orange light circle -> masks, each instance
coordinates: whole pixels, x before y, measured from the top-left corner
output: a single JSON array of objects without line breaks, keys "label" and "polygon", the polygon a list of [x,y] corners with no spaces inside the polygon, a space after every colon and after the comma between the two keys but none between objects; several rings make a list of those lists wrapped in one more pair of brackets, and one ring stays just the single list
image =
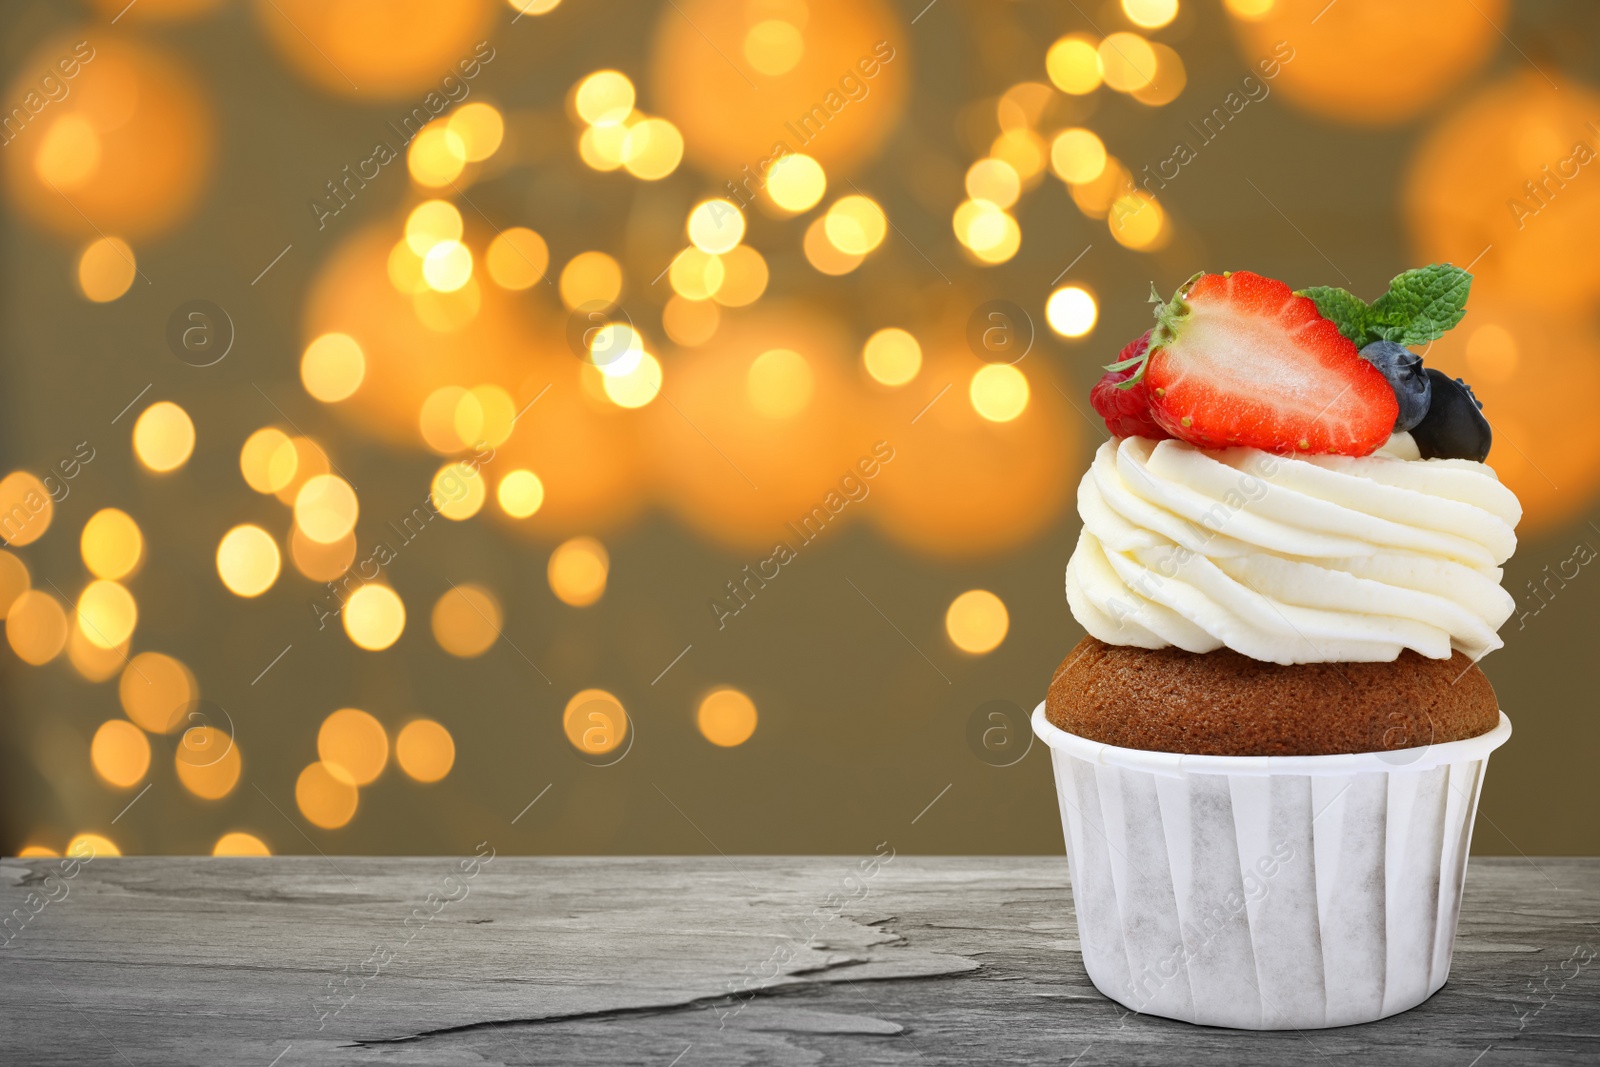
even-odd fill
[{"label": "orange light circle", "polygon": [[347,825],[357,812],[359,797],[358,788],[346,778],[336,774],[319,761],[304,768],[297,779],[295,787],[296,803],[302,815],[314,825],[324,829],[337,829]]},{"label": "orange light circle", "polygon": [[714,335],[720,323],[721,316],[718,304],[712,301],[690,299],[680,294],[674,294],[668,301],[662,313],[663,329],[671,340],[680,345],[691,347],[704,343]]},{"label": "orange light circle", "polygon": [[710,342],[679,353],[673,364],[672,405],[654,404],[649,457],[664,488],[664,502],[687,524],[718,543],[771,555],[778,539],[795,544],[800,535],[785,530],[787,522],[799,526],[809,519],[813,532],[839,519],[846,522],[869,509],[846,505],[847,493],[860,494],[862,479],[858,464],[868,461],[877,425],[862,421],[865,398],[856,366],[857,342],[815,308],[776,304],[729,318]]},{"label": "orange light circle", "polygon": [[947,610],[945,620],[946,631],[952,642],[963,651],[976,655],[986,654],[1000,645],[1009,630],[1009,615],[1003,601],[993,593],[983,589],[974,589],[963,593],[954,599]]},{"label": "orange light circle", "polygon": [[592,688],[580,691],[569,700],[563,712],[563,730],[570,743],[582,753],[589,755],[603,755],[616,749],[626,738],[630,726],[628,716],[621,702],[612,694],[602,689]]},{"label": "orange light circle", "polygon": [[38,590],[27,590],[20,594],[10,606],[6,619],[6,637],[14,653],[25,662],[36,666],[47,663],[60,653],[68,639],[68,626],[67,615],[60,602],[51,594]]},{"label": "orange light circle", "polygon": [[69,634],[67,645],[68,658],[74,670],[87,681],[98,683],[117,675],[125,666],[129,644],[127,640],[108,648],[101,647],[88,639],[81,629],[73,627]]},{"label": "orange light circle", "polygon": [[371,651],[380,651],[393,645],[403,633],[406,616],[403,602],[393,589],[385,585],[370,583],[359,587],[345,602],[341,616],[347,634],[358,647]]},{"label": "orange light circle", "polygon": [[268,532],[252,524],[242,524],[229,530],[220,541],[216,553],[216,568],[221,579],[230,592],[245,598],[256,597],[267,591],[277,579],[281,564],[281,556],[277,544]]},{"label": "orange light circle", "polygon": [[266,427],[252,433],[241,448],[240,457],[241,473],[249,487],[259,493],[278,493],[294,478],[298,464],[298,451],[289,437],[277,427]]},{"label": "orange light circle", "polygon": [[222,835],[215,844],[212,851],[212,856],[251,857],[263,857],[271,855],[270,849],[261,839],[252,834],[240,831],[231,831]]},{"label": "orange light circle", "polygon": [[77,626],[91,643],[103,649],[108,649],[119,646],[128,640],[137,625],[138,614],[136,601],[126,587],[117,582],[104,579],[98,579],[88,584],[80,595],[76,607],[75,619]]},{"label": "orange light circle", "polygon": [[100,578],[119,580],[134,572],[142,558],[143,538],[136,522],[124,512],[115,508],[103,508],[95,513],[85,524],[80,537],[80,551],[86,565],[93,574]]},{"label": "orange light circle", "polygon": [[1325,0],[1276,0],[1263,11],[1235,1],[1233,6],[1253,16],[1231,20],[1241,55],[1258,81],[1271,73],[1270,88],[1300,108],[1328,118],[1361,125],[1389,126],[1405,123],[1446,97],[1459,83],[1503,46],[1508,0],[1476,0],[1465,10],[1453,0],[1417,0],[1399,5],[1387,0],[1343,0],[1330,6]]},{"label": "orange light circle", "polygon": [[758,714],[753,702],[743,691],[730,687],[721,687],[706,695],[699,704],[696,715],[697,728],[707,740],[720,747],[735,747],[742,744],[752,736],[757,726]]},{"label": "orange light circle", "polygon": [[404,726],[396,739],[395,751],[397,761],[407,775],[418,782],[431,783],[443,779],[453,767],[456,751],[453,739],[449,731],[438,722],[427,719],[416,719]]},{"label": "orange light circle", "polygon": [[526,518],[536,513],[543,503],[545,492],[541,479],[532,471],[525,469],[509,471],[501,480],[497,489],[497,499],[503,511],[510,517],[519,519]]},{"label": "orange light circle", "polygon": [[25,471],[15,471],[0,479],[0,535],[6,543],[15,546],[27,545],[41,537],[49,527],[54,513],[53,499],[45,484],[32,474]]},{"label": "orange light circle", "polygon": [[[712,173],[734,175],[748,165],[753,173],[775,157],[801,150],[827,167],[847,170],[878,152],[890,140],[886,136],[899,117],[911,79],[911,59],[903,20],[884,0],[809,0],[803,6],[750,4],[743,0],[681,0],[671,17],[659,21],[653,53],[654,101],[683,134],[686,155]],[[754,64],[746,47],[755,30],[755,55],[766,69]],[[773,47],[781,36],[798,54]],[[785,22],[793,31],[762,24]]]},{"label": "orange light circle", "polygon": [[509,290],[524,290],[542,280],[549,263],[548,245],[538,233],[525,227],[512,227],[498,234],[490,244],[485,257],[487,270],[495,283]]},{"label": "orange light circle", "polygon": [[112,719],[101,724],[91,741],[91,762],[97,774],[105,781],[115,787],[126,789],[138,784],[146,776],[151,760],[151,749],[145,733],[132,723],[122,719]]},{"label": "orange light circle", "polygon": [[150,733],[169,733],[183,722],[183,713],[200,695],[198,685],[189,669],[175,658],[156,652],[143,652],[133,657],[123,670],[119,682],[119,697],[121,705],[128,718]]},{"label": "orange light circle", "polygon": [[471,85],[498,56],[484,36],[497,6],[486,0],[453,0],[445,5],[428,0],[260,0],[255,4],[258,23],[278,53],[300,77],[323,90],[343,96],[392,98],[423,94],[410,111],[395,121],[413,134],[418,117],[438,115],[450,104],[446,94]]},{"label": "orange light circle", "polygon": [[[1578,397],[1600,387],[1600,332],[1587,316],[1541,308],[1505,291],[1506,287],[1493,281],[1485,287],[1474,285],[1465,319],[1428,348],[1427,364],[1452,377],[1463,377],[1473,388],[1493,431],[1493,446],[1487,461],[1503,484],[1515,493],[1523,511],[1516,528],[1519,540],[1557,529],[1591,506],[1600,493],[1600,440],[1584,431],[1585,421],[1549,418],[1550,376],[1559,377],[1563,394]],[[1479,374],[1487,359],[1506,360],[1506,348],[1488,353],[1482,352],[1482,332],[1501,335],[1496,344],[1514,351],[1515,373],[1500,376]]]},{"label": "orange light circle", "polygon": [[364,377],[366,367],[364,354],[358,342],[347,334],[329,333],[315,338],[307,347],[302,356],[300,371],[303,385],[313,397],[326,403],[336,403],[347,398],[359,388]]},{"label": "orange light circle", "polygon": [[359,516],[359,501],[353,489],[347,481],[335,474],[321,474],[308,479],[296,494],[294,508],[296,525],[314,540],[327,544],[337,542],[351,532]]},{"label": "orange light circle", "polygon": [[368,712],[354,708],[342,708],[328,715],[319,728],[317,741],[318,755],[323,765],[333,774],[347,778],[354,786],[366,785],[377,779],[387,764],[389,752],[388,736],[382,724]]},{"label": "orange light circle", "polygon": [[[924,337],[925,364],[915,386],[877,394],[874,422],[885,426],[900,418],[907,427],[892,440],[893,460],[872,484],[873,504],[864,514],[897,542],[929,557],[958,559],[984,556],[1027,543],[1056,521],[1077,482],[1077,445],[1084,422],[1055,387],[1037,380],[1030,383],[1026,406],[1009,421],[997,422],[983,416],[961,391],[981,365],[952,331]],[[1027,360],[1035,380],[1050,370]]]},{"label": "orange light circle", "polygon": [[181,406],[169,401],[161,401],[151,405],[142,412],[134,424],[133,443],[135,454],[149,470],[159,473],[170,472],[185,464],[192,453],[195,442],[195,430],[191,418]]},{"label": "orange light circle", "polygon": [[500,636],[503,616],[499,601],[486,589],[473,583],[456,586],[442,594],[434,606],[431,620],[434,637],[444,651],[459,658],[474,658],[486,652]]},{"label": "orange light circle", "polygon": [[94,241],[85,248],[78,261],[77,278],[82,294],[93,303],[104,303],[116,300],[130,288],[137,274],[136,257],[127,242],[115,237],[103,237]]},{"label": "orange light circle", "polygon": [[603,544],[592,537],[581,536],[567,540],[558,546],[549,559],[547,573],[551,589],[563,602],[576,607],[588,606],[598,601],[605,591],[609,575],[610,557]]},{"label": "orange light circle", "polygon": [[20,595],[31,587],[31,577],[25,563],[17,556],[8,552],[0,551],[0,619],[4,619],[11,606]]},{"label": "orange light circle", "polygon": [[[7,139],[16,138],[0,160],[11,196],[23,218],[62,234],[92,239],[113,233],[130,240],[165,232],[191,211],[210,176],[213,138],[208,95],[179,61],[151,45],[97,33],[89,39],[59,38],[44,42],[17,69],[16,79],[5,89],[5,98],[17,105],[16,113],[29,114],[19,104],[30,95],[38,98],[41,79],[53,79],[69,91],[33,116],[19,132],[9,125]],[[107,258],[111,271],[127,270]],[[63,63],[74,71],[68,79]]]},{"label": "orange light circle", "polygon": [[1471,309],[1485,291],[1563,316],[1600,296],[1600,258],[1593,255],[1594,242],[1600,239],[1600,186],[1591,183],[1596,136],[1589,126],[1600,113],[1600,91],[1573,82],[1554,88],[1532,72],[1500,81],[1469,97],[1422,139],[1409,166],[1401,197],[1418,262],[1451,262],[1474,272]]},{"label": "orange light circle", "polygon": [[354,562],[357,551],[357,540],[353,532],[330,544],[318,542],[305,535],[303,531],[295,526],[290,535],[290,554],[295,568],[304,576],[314,581],[323,582],[331,581],[346,573]]},{"label": "orange light circle", "polygon": [[207,725],[198,725],[186,729],[180,736],[174,755],[175,770],[182,785],[192,794],[203,799],[214,800],[227,796],[238,783],[243,768],[239,749],[233,738],[223,730]]},{"label": "orange light circle", "polygon": [[[433,392],[449,388],[453,395],[430,407],[428,446],[448,456],[477,443],[460,440],[456,417],[468,387],[493,385],[511,398],[510,416],[526,411],[512,428],[509,418],[484,430],[511,431],[503,444],[495,444],[492,478],[519,467],[537,471],[546,493],[539,512],[517,526],[531,536],[559,539],[576,532],[600,530],[638,513],[648,501],[639,449],[640,413],[624,411],[583,389],[580,372],[585,365],[570,354],[564,336],[566,312],[548,299],[556,287],[537,282],[537,296],[508,291],[485,278],[478,314],[458,332],[435,334],[419,327],[409,296],[394,291],[384,265],[397,240],[392,227],[355,231],[332,255],[314,285],[305,318],[306,333],[343,332],[360,338],[369,369],[361,388],[340,406],[340,413],[363,432],[400,449],[419,445],[420,413]],[[402,516],[380,516],[399,525]]]},{"label": "orange light circle", "polygon": [[107,837],[99,834],[84,832],[75,835],[69,842],[64,852],[67,856],[96,858],[105,857],[114,857],[122,855],[117,846]]}]

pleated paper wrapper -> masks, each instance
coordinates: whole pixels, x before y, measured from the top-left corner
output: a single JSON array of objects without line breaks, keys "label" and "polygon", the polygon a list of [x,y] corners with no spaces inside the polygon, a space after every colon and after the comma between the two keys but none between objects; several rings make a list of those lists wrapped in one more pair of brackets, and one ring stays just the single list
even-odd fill
[{"label": "pleated paper wrapper", "polygon": [[1503,713],[1497,728],[1477,738],[1391,752],[1309,757],[1216,757],[1130,750],[1089,741],[1051,726],[1041,704],[1033,714],[1034,731],[1050,746],[1068,853],[1072,890],[1085,968],[1098,990],[1131,1010],[1202,1024],[1247,1029],[1311,1029],[1372,1021],[1415,1007],[1443,986],[1449,973],[1474,818],[1489,753],[1510,737],[1510,722]]}]

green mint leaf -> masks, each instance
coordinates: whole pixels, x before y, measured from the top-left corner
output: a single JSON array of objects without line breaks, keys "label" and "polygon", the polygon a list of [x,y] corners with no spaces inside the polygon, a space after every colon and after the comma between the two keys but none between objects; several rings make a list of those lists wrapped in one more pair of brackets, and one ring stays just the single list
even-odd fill
[{"label": "green mint leaf", "polygon": [[1406,345],[1419,345],[1431,342],[1459,323],[1464,314],[1472,279],[1468,271],[1446,264],[1435,264],[1403,272],[1391,281],[1389,290],[1371,305],[1370,330],[1377,337]]},{"label": "green mint leaf", "polygon": [[1360,347],[1367,343],[1370,313],[1368,305],[1358,297],[1341,288],[1329,286],[1317,286],[1297,291],[1296,295],[1311,299],[1316,305],[1320,314],[1335,324],[1344,336]]}]

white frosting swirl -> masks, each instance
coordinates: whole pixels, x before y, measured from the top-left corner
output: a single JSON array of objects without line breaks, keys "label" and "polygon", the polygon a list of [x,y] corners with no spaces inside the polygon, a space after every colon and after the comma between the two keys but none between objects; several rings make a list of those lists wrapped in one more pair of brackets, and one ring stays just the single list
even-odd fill
[{"label": "white frosting swirl", "polygon": [[1500,587],[1501,564],[1513,553],[1521,506],[1487,465],[1467,460],[1421,460],[1409,434],[1396,434],[1382,450],[1367,457],[1285,457],[1250,448],[1205,451],[1175,440],[1117,439],[1103,443],[1079,486],[1078,503],[1084,527],[1066,572],[1066,594],[1074,617],[1095,637],[1109,644],[1206,652],[1225,646],[1258,660],[1280,663],[1394,660],[1405,647],[1440,660],[1456,648],[1475,660],[1503,644],[1496,632],[1514,610],[1514,599]]}]

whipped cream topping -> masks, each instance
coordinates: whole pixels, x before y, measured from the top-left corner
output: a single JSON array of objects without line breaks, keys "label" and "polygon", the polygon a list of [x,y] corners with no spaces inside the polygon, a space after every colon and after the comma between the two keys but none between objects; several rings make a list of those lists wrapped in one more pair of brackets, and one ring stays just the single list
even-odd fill
[{"label": "whipped cream topping", "polygon": [[1521,506],[1488,466],[1468,460],[1421,460],[1409,434],[1398,434],[1369,457],[1288,457],[1249,448],[1202,450],[1177,440],[1112,439],[1101,446],[1079,487],[1080,538],[1066,570],[1066,594],[1074,616],[1091,635],[1109,644],[1206,652],[1226,646],[1257,660],[1280,663],[1394,660],[1405,647],[1437,660],[1459,650],[1474,660],[1503,644],[1496,632],[1514,610],[1514,600],[1501,586],[1501,564],[1513,553]]}]

